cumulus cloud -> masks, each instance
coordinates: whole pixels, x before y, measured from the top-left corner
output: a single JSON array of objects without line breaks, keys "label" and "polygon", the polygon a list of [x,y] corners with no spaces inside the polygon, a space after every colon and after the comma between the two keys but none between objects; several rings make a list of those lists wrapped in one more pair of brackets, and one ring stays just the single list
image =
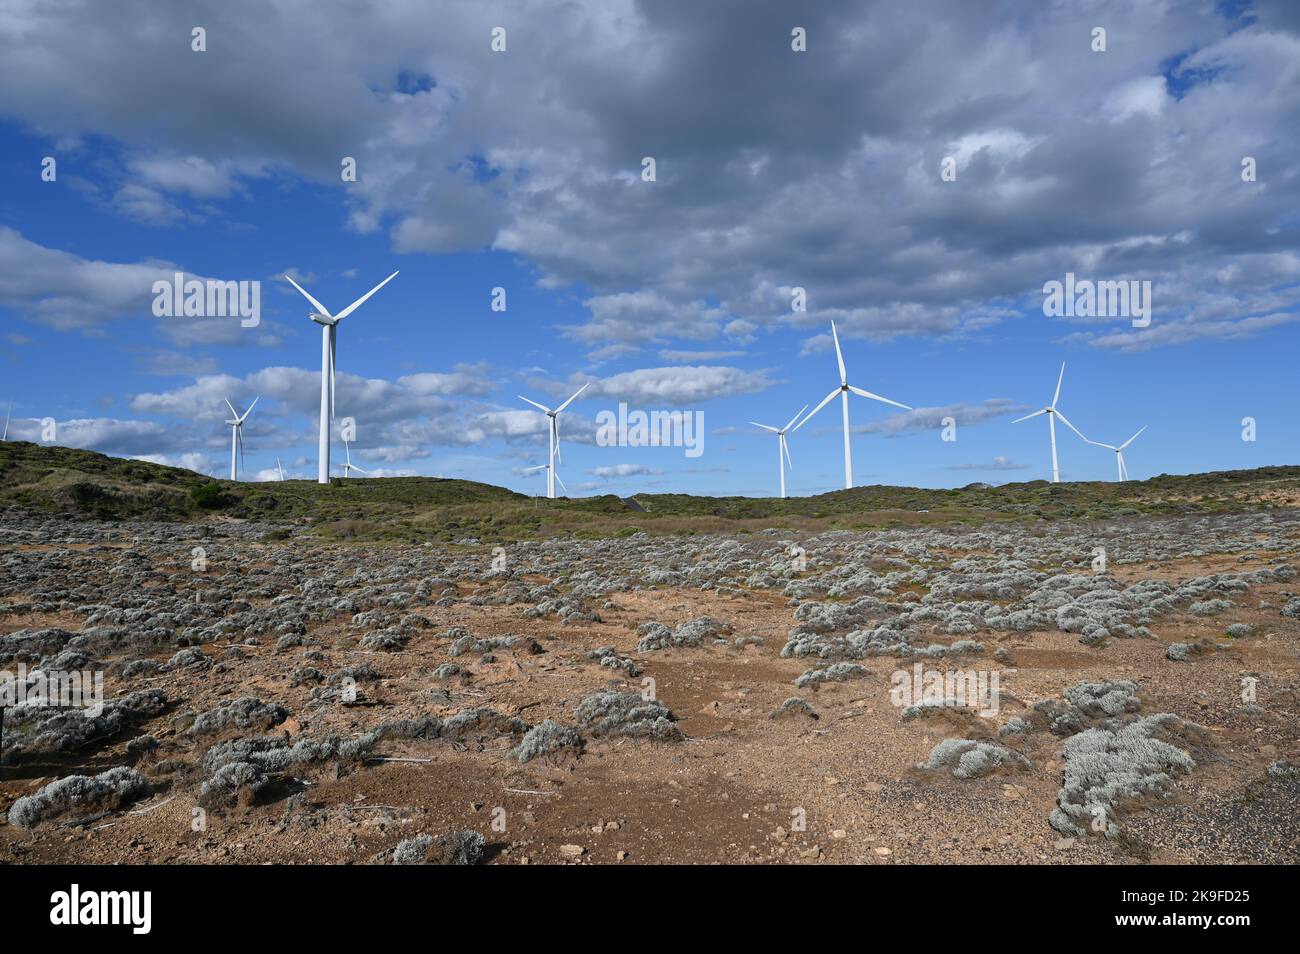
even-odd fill
[{"label": "cumulus cloud", "polygon": [[662,470],[639,464],[620,464],[593,468],[588,471],[592,476],[605,479],[625,478],[635,476],[649,476],[663,474]]},{"label": "cumulus cloud", "polygon": [[188,279],[208,280],[168,261],[152,260],[130,263],[95,260],[35,243],[11,227],[0,226],[0,307],[9,308],[28,319],[53,328],[102,335],[108,321],[134,318],[153,322],[161,335],[177,345],[240,344],[277,345],[282,339],[282,328],[268,320],[252,327],[243,327],[239,318],[203,317],[154,318],[152,311],[154,282],[172,282],[176,272],[183,272]]},{"label": "cumulus cloud", "polygon": [[[691,9],[631,0],[576,0],[561,7],[539,0],[434,6],[407,2],[339,7],[306,19],[292,0],[271,1],[256,23],[216,0],[174,9],[144,0],[68,0],[54,18],[33,0],[11,3],[0,45],[0,112],[54,136],[109,136],[125,145],[131,186],[118,195],[124,212],[163,223],[203,214],[258,176],[282,176],[338,185],[338,156],[354,155],[363,173],[344,195],[352,229],[385,235],[397,251],[434,253],[491,248],[517,255],[538,269],[543,288],[584,288],[587,316],[564,331],[601,361],[675,341],[751,340],[765,325],[788,324],[818,332],[834,317],[849,339],[962,335],[987,326],[991,300],[1032,309],[1037,288],[1064,272],[1134,270],[1156,282],[1179,278],[1187,300],[1218,291],[1217,270],[1226,257],[1241,262],[1248,277],[1231,293],[1240,301],[1283,286],[1249,263],[1296,245],[1286,225],[1300,195],[1300,177],[1290,174],[1300,43],[1288,5],[1162,4],[948,4],[940,17],[928,5],[857,0],[800,11],[812,42],[806,55],[790,53],[788,4],[775,0],[720,0]],[[1295,310],[1297,295],[1265,313],[1243,308],[1195,330],[1202,339],[1268,331],[1239,319]],[[1089,29],[1108,17],[1141,42],[1114,42],[1103,57],[1088,49]],[[200,61],[180,42],[196,19],[224,43]],[[1245,143],[1269,175],[1250,187],[1235,174]],[[512,54],[489,56],[483,36],[508,20]],[[50,306],[50,318],[75,323],[92,295]],[[791,311],[789,288],[807,289],[807,311]],[[956,183],[937,176],[944,156],[958,160]],[[657,182],[640,179],[645,155],[657,157]],[[1160,323],[1188,317],[1171,299]],[[1150,346],[1184,340],[1186,333],[1145,339]]]},{"label": "cumulus cloud", "polygon": [[641,405],[685,406],[723,397],[760,392],[773,386],[765,371],[748,371],[728,366],[669,366],[632,370],[595,380],[583,396],[584,400],[601,398]]},{"label": "cumulus cloud", "polygon": [[1027,469],[1029,465],[1017,462],[1006,456],[999,455],[994,457],[990,462],[982,463],[968,463],[949,465],[947,469],[955,471],[1006,471]]}]

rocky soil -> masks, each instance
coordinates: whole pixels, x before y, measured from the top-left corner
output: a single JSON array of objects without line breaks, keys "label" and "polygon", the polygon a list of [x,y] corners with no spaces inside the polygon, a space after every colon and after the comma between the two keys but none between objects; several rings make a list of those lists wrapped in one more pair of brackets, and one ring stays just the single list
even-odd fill
[{"label": "rocky soil", "polygon": [[[1053,863],[1294,863],[1300,860],[1300,556],[1300,517],[1291,509],[1210,516],[791,535],[789,531],[496,544],[487,538],[423,545],[322,544],[295,528],[236,521],[189,524],[60,520],[13,507],[0,515],[0,682],[27,672],[102,671],[106,704],[97,715],[53,705],[7,708],[0,769],[0,860],[13,863]],[[975,704],[953,673],[997,679],[998,698]],[[937,696],[900,698],[895,686],[938,673]]]}]

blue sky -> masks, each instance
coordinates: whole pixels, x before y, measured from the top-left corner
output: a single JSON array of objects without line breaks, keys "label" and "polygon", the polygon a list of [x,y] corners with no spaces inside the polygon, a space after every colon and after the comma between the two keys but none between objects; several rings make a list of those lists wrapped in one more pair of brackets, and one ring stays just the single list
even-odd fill
[{"label": "blue sky", "polygon": [[[721,3],[704,11],[673,4],[480,5],[441,13],[403,2],[300,20],[297,2],[252,25],[218,4],[137,20],[73,2],[59,15],[19,1],[0,36],[0,231],[0,402],[14,401],[10,435],[35,440],[43,417],[59,422],[58,442],[225,474],[229,449],[224,396],[241,408],[263,394],[245,429],[247,478],[270,476],[278,456],[295,476],[314,476],[320,345],[306,302],[280,277],[287,271],[337,310],[397,269],[401,274],[340,326],[338,415],[356,417],[355,461],[378,473],[461,476],[540,493],[545,477],[518,472],[546,460],[545,422],[515,395],[552,403],[593,382],[565,419],[562,476],[572,492],[776,493],[776,440],[747,422],[781,424],[839,384],[828,324],[837,321],[851,383],[918,408],[913,414],[856,397],[851,404],[856,482],[933,486],[1043,478],[1050,474],[1046,421],[1010,422],[1049,401],[1061,361],[1068,363],[1060,407],[1089,437],[1114,444],[1149,426],[1126,456],[1133,477],[1293,462],[1300,432],[1290,408],[1300,266],[1297,237],[1300,22],[1286,5],[1102,4],[1078,16],[1010,2],[975,13],[963,4],[861,4],[792,15],[783,4]],[[152,281],[180,269],[194,277],[262,282],[261,323],[151,315]],[[1065,275],[1153,282],[1153,323],[1044,317],[1042,284]],[[705,449],[598,447],[593,419],[622,400],[637,408],[703,411]],[[791,436],[793,495],[839,488],[843,472],[838,403]],[[1063,479],[1112,479],[1114,455],[1060,433]],[[490,28],[507,26],[507,52],[489,51]],[[193,24],[206,23],[208,51],[189,49]],[[358,159],[358,182],[340,181],[340,157]],[[808,52],[789,49],[791,25],[807,28]],[[807,311],[790,311],[790,287],[807,288]],[[658,181],[641,181],[641,157],[656,157]],[[941,441],[939,421],[957,418],[957,441]],[[1107,28],[1107,51],[1090,50],[1093,26]],[[1256,158],[1258,180],[1242,182],[1240,159]],[[43,157],[57,159],[57,181],[40,180]],[[957,182],[939,178],[943,157],[955,157]],[[1258,420],[1258,440],[1240,439],[1245,416]],[[504,314],[489,307],[496,286],[508,293]]]}]

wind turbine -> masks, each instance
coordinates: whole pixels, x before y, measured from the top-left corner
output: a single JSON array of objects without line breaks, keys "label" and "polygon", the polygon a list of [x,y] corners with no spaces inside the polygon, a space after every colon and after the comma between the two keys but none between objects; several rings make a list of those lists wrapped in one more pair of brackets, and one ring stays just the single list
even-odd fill
[{"label": "wind turbine", "polygon": [[558,417],[561,412],[590,386],[589,381],[564,402],[553,410],[539,403],[519,395],[520,399],[544,412],[549,419],[549,464],[545,465],[548,471],[548,498],[554,498],[556,477],[555,464],[560,457],[559,448]]},{"label": "wind turbine", "polygon": [[785,467],[787,462],[793,467],[788,448],[786,433],[809,405],[805,406],[796,414],[784,428],[780,428],[755,422],[749,422],[755,426],[774,433],[778,435],[778,464],[780,476],[780,498],[786,498],[786,482]]},{"label": "wind turbine", "polygon": [[1054,396],[1050,405],[1040,410],[1013,421],[1013,423],[1018,423],[1044,414],[1048,415],[1052,460],[1052,483],[1060,482],[1056,438],[1055,419],[1058,417],[1085,442],[1091,443],[1069,420],[1057,407],[1065,368],[1063,361]]},{"label": "wind turbine", "polygon": [[914,409],[908,406],[849,384],[835,325],[832,320],[832,331],[841,381],[840,385],[823,399],[817,406],[792,429],[797,430],[839,394],[842,400],[842,410],[844,441],[845,489],[852,488],[852,463],[849,418],[849,405],[848,396],[850,392],[860,396],[909,410]]},{"label": "wind turbine", "polygon": [[319,440],[318,483],[325,484],[329,483],[330,422],[333,418],[335,385],[335,358],[338,324],[396,276],[399,272],[395,271],[387,278],[337,314],[333,315],[318,301],[289,276],[284,276],[317,310],[309,314],[309,318],[322,326],[322,362]]},{"label": "wind turbine", "polygon": [[548,471],[548,486],[551,492],[548,495],[553,498],[553,484],[549,479],[550,475],[554,473],[554,479],[558,481],[566,496],[568,496],[567,488],[558,474],[553,471],[550,465],[543,464],[523,469],[520,473],[528,474],[543,470]]},{"label": "wind turbine", "polygon": [[223,399],[232,413],[232,419],[225,422],[228,426],[232,426],[231,470],[230,480],[237,481],[237,461],[242,460],[243,454],[242,426],[260,398],[260,394],[249,407],[241,417],[227,398]]},{"label": "wind turbine", "polygon": [[0,440],[7,441],[7,432],[10,421],[10,417],[12,410],[13,403],[12,400],[9,404],[4,425],[3,436]]},{"label": "wind turbine", "polygon": [[1122,444],[1118,446],[1111,445],[1101,442],[1094,441],[1086,439],[1088,443],[1107,448],[1115,452],[1117,457],[1118,481],[1124,481],[1129,480],[1123,454],[1123,450],[1133,443],[1147,427],[1145,424],[1140,430]]},{"label": "wind turbine", "polygon": [[346,462],[344,466],[344,478],[348,478],[353,470],[357,471],[364,474],[368,474],[368,471],[358,466],[351,463],[350,456],[350,443],[345,439]]}]

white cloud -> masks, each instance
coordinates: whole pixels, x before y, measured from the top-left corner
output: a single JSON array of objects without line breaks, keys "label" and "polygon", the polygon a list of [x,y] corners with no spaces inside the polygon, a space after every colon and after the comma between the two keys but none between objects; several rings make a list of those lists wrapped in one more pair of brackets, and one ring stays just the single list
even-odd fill
[{"label": "white cloud", "polygon": [[625,478],[635,476],[647,476],[664,474],[662,470],[639,464],[619,464],[617,465],[594,467],[587,472],[593,476],[605,479]]},{"label": "white cloud", "polygon": [[722,366],[668,366],[655,368],[644,368],[616,374],[594,381],[582,399],[606,398],[641,405],[685,406],[723,397],[760,392],[773,385],[765,371],[745,371],[738,368]]}]

